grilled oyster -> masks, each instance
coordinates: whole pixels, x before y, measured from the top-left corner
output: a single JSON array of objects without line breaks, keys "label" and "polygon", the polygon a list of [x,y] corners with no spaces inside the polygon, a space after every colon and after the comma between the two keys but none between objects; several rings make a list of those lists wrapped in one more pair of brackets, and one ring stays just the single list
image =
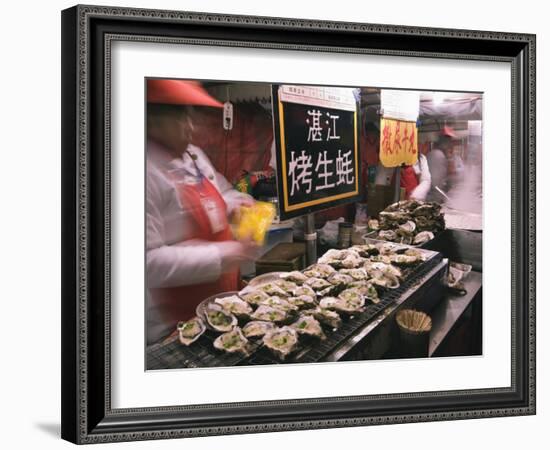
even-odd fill
[{"label": "grilled oyster", "polygon": [[421,251],[417,249],[413,248],[409,248],[403,253],[406,255],[410,256],[414,256],[420,261],[424,261],[427,259],[426,258],[425,254]]},{"label": "grilled oyster", "polygon": [[353,269],[341,269],[339,273],[351,276],[354,280],[364,280],[368,278],[368,274],[366,270],[362,268],[357,268]]},{"label": "grilled oyster", "polygon": [[269,298],[269,294],[268,294],[262,290],[257,289],[253,290],[247,292],[244,290],[239,293],[239,296],[243,299],[248,303],[253,305],[257,305]]},{"label": "grilled oyster", "polygon": [[307,280],[307,276],[302,273],[298,271],[294,271],[286,273],[280,275],[281,278],[285,280],[292,281],[292,282],[301,284]]},{"label": "grilled oyster", "polygon": [[404,247],[393,243],[388,242],[380,245],[378,247],[381,256],[382,255],[386,255],[388,256],[395,253],[400,249]]},{"label": "grilled oyster", "polygon": [[377,276],[377,274],[383,274],[386,269],[387,271],[387,267],[391,265],[388,256],[387,261],[388,262],[376,261],[369,261],[365,263],[363,267],[364,269],[368,274],[370,278]]},{"label": "grilled oyster", "polygon": [[298,285],[297,284],[289,280],[279,280],[274,283],[289,295],[288,294],[294,292],[292,291],[298,287]]},{"label": "grilled oyster", "polygon": [[304,315],[299,317],[297,321],[290,325],[291,328],[295,329],[298,334],[300,334],[317,337],[322,340],[326,339],[326,336],[323,331],[319,322],[315,318],[310,315]]},{"label": "grilled oyster", "polygon": [[330,275],[335,272],[335,269],[331,266],[327,264],[317,263],[304,270],[303,274],[309,277],[326,278]]},{"label": "grilled oyster", "polygon": [[416,256],[412,256],[404,254],[394,254],[390,256],[390,259],[393,264],[406,266],[414,264],[418,262],[419,262],[419,260]]},{"label": "grilled oyster", "polygon": [[276,328],[266,333],[263,339],[263,344],[269,349],[276,354],[279,358],[283,360],[296,349],[298,342],[298,334],[293,328],[286,326],[280,328]]},{"label": "grilled oyster", "polygon": [[311,308],[315,307],[317,304],[315,294],[314,296],[306,295],[300,295],[295,297],[290,297],[286,300],[290,303],[300,309],[304,309]]},{"label": "grilled oyster", "polygon": [[337,306],[341,304],[344,304],[344,300],[337,297],[325,297],[323,298],[322,298],[319,304],[320,307],[326,309],[338,309]]},{"label": "grilled oyster", "polygon": [[343,259],[346,255],[346,254],[345,250],[329,249],[320,259],[319,257],[318,263],[323,264],[325,259],[326,260],[339,260]]},{"label": "grilled oyster", "polygon": [[234,329],[219,336],[215,339],[213,344],[216,349],[224,351],[230,353],[240,352],[246,354],[248,353],[248,341],[244,335],[239,327],[235,327]]},{"label": "grilled oyster", "polygon": [[286,312],[299,309],[298,307],[288,302],[286,298],[282,298],[277,296],[271,296],[259,305],[266,305]]},{"label": "grilled oyster", "polygon": [[387,288],[393,289],[398,288],[400,284],[398,278],[390,276],[381,272],[378,273],[374,274],[373,278],[370,280],[374,285]]},{"label": "grilled oyster", "polygon": [[347,268],[355,268],[359,266],[363,263],[363,258],[362,258],[355,252],[349,252],[349,253],[341,262],[342,267]]},{"label": "grilled oyster", "polygon": [[416,235],[413,241],[414,245],[419,245],[429,241],[434,238],[434,234],[432,232],[428,231],[422,231]]},{"label": "grilled oyster", "polygon": [[382,270],[385,275],[388,276],[400,279],[404,278],[403,277],[402,271],[397,267],[393,265],[389,264],[388,264]]},{"label": "grilled oyster", "polygon": [[288,296],[287,292],[275,283],[265,283],[258,286],[258,289],[265,292],[266,293],[271,296],[281,296],[283,297]]},{"label": "grilled oyster", "polygon": [[376,289],[371,281],[367,281],[361,280],[363,281],[357,281],[349,285],[349,289],[355,290],[361,295],[375,304],[378,299],[378,293]]},{"label": "grilled oyster", "polygon": [[232,314],[225,311],[220,304],[212,303],[207,306],[206,312],[206,320],[209,325],[215,330],[221,332],[227,332],[237,325],[237,321],[236,317]]},{"label": "grilled oyster", "polygon": [[317,278],[313,277],[315,278],[309,278],[304,284],[311,287],[312,289],[316,290],[320,290],[328,287],[332,284],[322,278]]},{"label": "grilled oyster", "polygon": [[252,307],[248,303],[237,296],[233,294],[233,296],[221,298],[216,298],[214,301],[215,303],[220,305],[223,309],[225,311],[234,315],[238,317],[248,317],[253,311]]},{"label": "grilled oyster", "polygon": [[251,321],[244,326],[242,330],[246,338],[250,338],[261,337],[265,335],[268,331],[273,330],[275,326],[273,322],[261,321]]},{"label": "grilled oyster", "polygon": [[365,262],[364,267],[365,267],[371,262],[380,262],[388,264],[390,264],[391,261],[388,255],[376,255],[370,257],[369,261]]},{"label": "grilled oyster", "polygon": [[317,291],[317,295],[319,298],[336,295],[336,294],[347,287],[347,284],[332,284],[326,288]]},{"label": "grilled oyster", "polygon": [[279,322],[284,321],[287,317],[287,312],[267,305],[260,305],[258,308],[251,316],[253,319],[274,322]]},{"label": "grilled oyster", "polygon": [[320,271],[315,268],[311,267],[303,271],[303,273],[308,279],[303,283],[306,284],[307,284],[308,280],[313,279],[322,278],[322,275]]},{"label": "grilled oyster", "polygon": [[310,314],[316,319],[320,322],[326,324],[334,329],[338,329],[341,325],[342,321],[338,313],[330,309],[323,308],[319,306],[312,310],[307,311],[304,313]]},{"label": "grilled oyster", "polygon": [[338,295],[338,298],[342,299],[347,302],[347,306],[352,310],[358,310],[364,306],[364,298],[362,294],[356,289],[351,288],[343,291]]},{"label": "grilled oyster", "polygon": [[294,296],[298,296],[305,295],[312,296],[314,299],[316,295],[315,292],[310,286],[306,285],[301,285],[303,286],[299,286],[292,292]]},{"label": "grilled oyster", "polygon": [[[344,268],[340,272],[336,272],[329,276],[327,279],[328,282],[334,285],[347,284],[351,283],[354,280],[352,276],[343,272]],[[348,270],[355,270],[353,269],[346,269]]]},{"label": "grilled oyster", "polygon": [[354,295],[347,295],[344,297],[327,297],[323,298],[320,302],[320,308],[330,309],[349,314],[362,311],[364,304],[364,299],[361,295],[354,291]]},{"label": "grilled oyster", "polygon": [[180,322],[177,324],[177,328],[179,336],[179,340],[183,345],[188,346],[195,341],[203,334],[206,329],[204,322],[199,318],[195,317],[185,322]]}]

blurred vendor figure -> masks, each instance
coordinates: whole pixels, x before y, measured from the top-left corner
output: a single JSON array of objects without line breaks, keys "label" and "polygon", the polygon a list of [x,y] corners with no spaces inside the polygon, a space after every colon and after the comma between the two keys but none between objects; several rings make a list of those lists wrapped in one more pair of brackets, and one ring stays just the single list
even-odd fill
[{"label": "blurred vendor figure", "polygon": [[146,219],[146,275],[148,291],[147,306],[147,344],[156,342],[170,334],[175,328],[178,321],[189,319],[195,315],[195,308],[204,299],[215,294],[239,289],[239,267],[242,262],[253,259],[257,252],[257,247],[251,244],[234,241],[227,218],[242,205],[253,205],[252,197],[236,191],[221,174],[217,172],[203,151],[192,144],[193,122],[193,106],[222,108],[222,104],[213,98],[197,83],[187,81],[151,79],[147,81],[147,140]]},{"label": "blurred vendor figure", "polygon": [[432,187],[428,195],[428,200],[443,203],[447,199],[435,188],[437,187],[446,193],[448,189],[447,183],[448,179],[449,161],[448,159],[452,153],[453,147],[453,140],[456,136],[453,129],[448,126],[444,126],[437,141],[431,151],[428,153],[427,158],[432,181]]},{"label": "blurred vendor figure", "polygon": [[[425,200],[431,186],[431,176],[426,157],[422,154],[419,154],[417,162],[413,165],[408,166],[404,165],[400,169],[400,187],[405,189],[405,195],[406,199]],[[389,185],[394,183],[395,173],[395,169],[385,167],[379,163],[377,170],[375,184],[380,185]]]}]

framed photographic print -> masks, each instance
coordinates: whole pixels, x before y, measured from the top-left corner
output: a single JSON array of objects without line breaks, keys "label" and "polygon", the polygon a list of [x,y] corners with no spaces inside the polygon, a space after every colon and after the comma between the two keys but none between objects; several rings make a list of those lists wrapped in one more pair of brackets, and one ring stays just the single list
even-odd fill
[{"label": "framed photographic print", "polygon": [[62,12],[62,259],[62,437],[76,444],[535,414],[535,35],[91,6],[76,6]]}]

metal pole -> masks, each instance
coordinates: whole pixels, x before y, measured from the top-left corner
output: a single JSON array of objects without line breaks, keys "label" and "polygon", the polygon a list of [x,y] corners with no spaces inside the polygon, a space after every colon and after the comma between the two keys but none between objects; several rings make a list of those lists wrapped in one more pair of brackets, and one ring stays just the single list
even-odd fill
[{"label": "metal pole", "polygon": [[395,184],[394,189],[395,187],[394,194],[394,202],[398,202],[400,199],[400,166],[395,167]]},{"label": "metal pole", "polygon": [[317,261],[317,235],[315,227],[314,214],[309,214],[305,216],[305,224],[304,239],[306,242],[306,265],[309,266]]}]

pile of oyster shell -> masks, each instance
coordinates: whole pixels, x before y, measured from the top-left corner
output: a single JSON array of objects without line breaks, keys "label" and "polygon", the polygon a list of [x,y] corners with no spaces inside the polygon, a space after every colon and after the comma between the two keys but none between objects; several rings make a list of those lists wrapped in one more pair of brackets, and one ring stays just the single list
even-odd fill
[{"label": "pile of oyster shell", "polygon": [[371,237],[375,239],[390,241],[411,245],[420,245],[434,238],[435,234],[445,229],[444,215],[441,211],[441,205],[435,202],[424,202],[417,200],[405,200],[393,204],[389,206],[383,211],[379,213],[379,219],[372,219],[368,221],[368,229],[377,233]]},{"label": "pile of oyster shell", "polygon": [[364,311],[367,304],[379,303],[379,292],[384,289],[398,288],[403,278],[402,268],[415,265],[425,260],[423,252],[415,248],[400,246],[390,242],[358,245],[342,250],[330,249],[314,264],[301,271],[295,271],[278,274],[272,281],[246,287],[236,295],[216,299],[207,304],[203,315],[178,324],[180,343],[191,346],[208,328],[220,334],[213,343],[215,348],[224,352],[248,354],[253,343],[265,346],[282,360],[297,350],[300,339],[309,338],[323,340],[328,332],[339,328],[344,320]]}]

